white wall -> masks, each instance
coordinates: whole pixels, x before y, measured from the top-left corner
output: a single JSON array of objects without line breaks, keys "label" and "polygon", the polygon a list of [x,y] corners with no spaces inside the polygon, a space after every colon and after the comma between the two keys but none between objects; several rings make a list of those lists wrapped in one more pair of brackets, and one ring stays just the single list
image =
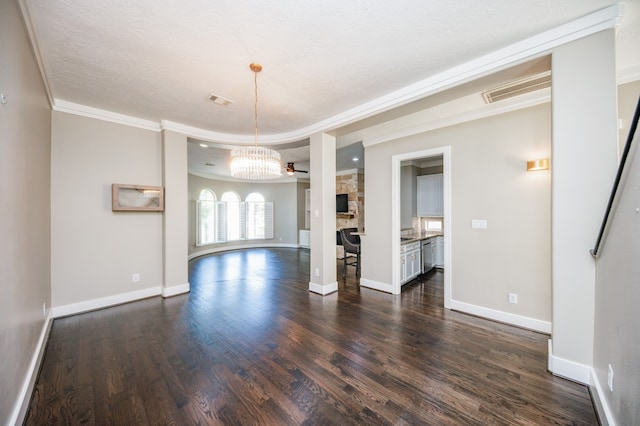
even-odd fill
[{"label": "white wall", "polygon": [[[304,190],[299,191],[299,184],[295,182],[275,183],[251,182],[252,183],[230,181],[209,179],[189,174],[188,179],[189,192],[188,197],[190,206],[189,211],[189,244],[190,256],[203,253],[237,247],[268,244],[273,245],[298,245],[298,229],[304,229],[304,219],[302,215],[302,223],[297,223],[301,216],[298,211],[300,202],[297,197],[302,196],[302,206],[304,206]],[[257,240],[237,241],[219,244],[212,244],[196,247],[195,220],[195,202],[198,198],[201,190],[207,188],[212,190],[219,201],[225,191],[235,191],[243,201],[251,192],[258,192],[265,196],[265,201],[274,202],[274,238],[269,240]]]},{"label": "white wall", "polygon": [[[162,284],[162,212],[112,212],[111,207],[111,184],[116,183],[162,186],[161,133],[54,111],[52,125],[51,184],[52,264],[52,304],[56,307],[152,288],[160,288]],[[140,273],[140,282],[132,283],[132,273]]]},{"label": "white wall", "polygon": [[615,69],[615,30],[606,30],[554,49],[552,57],[553,162],[552,219],[553,308],[552,353],[550,357],[550,370],[556,374],[586,383],[589,379],[588,371],[593,361],[593,350],[595,287],[595,264],[588,251],[593,246],[607,202],[617,163],[617,111]]},{"label": "white wall", "polygon": [[618,136],[619,156],[621,155],[627,140],[633,115],[638,102],[638,96],[640,93],[640,80],[619,86],[618,87],[618,114],[622,124],[619,128]]},{"label": "white wall", "polygon": [[165,206],[163,214],[163,226],[162,230],[163,242],[163,281],[162,296],[167,297],[188,292],[190,288],[188,281],[188,172],[187,139],[186,135],[164,130],[162,134],[162,168],[163,184],[165,191]]},{"label": "white wall", "polygon": [[0,6],[0,93],[7,95],[7,104],[0,104],[0,340],[0,417],[2,423],[15,421],[24,414],[21,404],[23,397],[29,398],[29,381],[36,377],[31,375],[36,366],[34,356],[39,348],[45,325],[44,304],[48,313],[51,304],[50,283],[50,135],[51,116],[45,89],[37,66],[32,54],[15,1],[1,1]]},{"label": "white wall", "polygon": [[305,190],[310,188],[310,183],[307,181],[298,181],[296,184],[297,191],[296,194],[297,199],[296,201],[297,205],[296,210],[297,208],[297,225],[298,229],[305,229]]},{"label": "white wall", "polygon": [[[616,424],[623,425],[640,425],[640,326],[640,312],[637,305],[640,297],[640,215],[634,210],[640,207],[640,128],[636,133],[632,151],[627,160],[625,177],[621,186],[616,207],[610,219],[609,231],[599,251],[600,257],[596,264],[594,356],[593,368],[599,385],[599,393],[605,400]],[[636,105],[640,96],[640,81],[620,87],[620,116],[625,124],[624,143],[629,132],[629,125]],[[608,365],[614,369],[614,389],[612,393],[607,387]]]},{"label": "white wall", "polygon": [[[548,172],[526,173],[526,160],[548,157],[550,152],[550,105],[546,104],[372,146],[365,146],[365,171],[367,183],[365,188],[367,236],[363,240],[363,278],[377,282],[391,284],[391,173],[392,155],[414,152],[436,147],[451,146],[451,164],[452,220],[451,227],[453,300],[546,322],[551,321],[550,246],[550,176]],[[470,229],[471,219],[487,219],[488,230]],[[508,303],[508,292],[518,293],[518,305]]]}]

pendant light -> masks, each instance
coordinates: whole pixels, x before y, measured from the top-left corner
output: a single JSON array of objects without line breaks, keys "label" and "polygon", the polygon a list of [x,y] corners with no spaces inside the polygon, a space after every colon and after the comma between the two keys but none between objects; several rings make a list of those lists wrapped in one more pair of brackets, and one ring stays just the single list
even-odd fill
[{"label": "pendant light", "polygon": [[258,146],[258,108],[257,110],[258,99],[257,75],[262,69],[261,64],[251,63],[249,66],[254,73],[254,92],[255,96],[254,109],[254,127],[255,133],[253,146],[247,146],[234,148],[231,152],[231,160],[230,167],[232,176],[237,178],[251,180],[265,180],[277,178],[281,176],[281,157],[278,152],[269,148]]}]

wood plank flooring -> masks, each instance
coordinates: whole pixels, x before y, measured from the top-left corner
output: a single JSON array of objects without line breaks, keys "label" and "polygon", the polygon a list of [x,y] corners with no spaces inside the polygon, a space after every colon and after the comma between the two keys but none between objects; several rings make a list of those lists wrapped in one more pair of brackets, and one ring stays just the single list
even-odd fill
[{"label": "wood plank flooring", "polygon": [[323,297],[309,292],[309,250],[299,249],[256,249],[228,252],[197,259],[190,263],[191,294],[166,299],[154,298],[55,320],[25,424],[30,425],[400,425],[589,425],[598,424],[587,387],[550,375],[546,370],[546,348],[548,336],[443,309],[442,272],[430,272],[406,285],[401,297],[358,287],[353,268],[348,271],[346,281],[339,275],[339,293]]}]

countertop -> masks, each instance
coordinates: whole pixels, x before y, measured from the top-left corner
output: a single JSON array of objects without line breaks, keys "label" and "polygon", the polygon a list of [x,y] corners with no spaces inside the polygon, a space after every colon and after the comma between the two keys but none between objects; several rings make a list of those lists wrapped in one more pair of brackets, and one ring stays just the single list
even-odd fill
[{"label": "countertop", "polygon": [[416,233],[402,237],[401,238],[401,245],[409,244],[415,242],[420,241],[439,236],[443,236],[443,232],[426,232],[420,234]]}]

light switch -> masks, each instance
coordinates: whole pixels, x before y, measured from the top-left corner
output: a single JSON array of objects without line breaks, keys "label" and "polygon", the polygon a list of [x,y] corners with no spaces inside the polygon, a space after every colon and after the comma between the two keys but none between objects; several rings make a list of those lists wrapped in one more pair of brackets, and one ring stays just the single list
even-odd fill
[{"label": "light switch", "polygon": [[315,217],[318,218],[320,217],[320,213],[318,209],[315,209],[314,212]]},{"label": "light switch", "polygon": [[474,229],[487,229],[487,220],[481,219],[473,219],[471,222],[471,227]]}]

